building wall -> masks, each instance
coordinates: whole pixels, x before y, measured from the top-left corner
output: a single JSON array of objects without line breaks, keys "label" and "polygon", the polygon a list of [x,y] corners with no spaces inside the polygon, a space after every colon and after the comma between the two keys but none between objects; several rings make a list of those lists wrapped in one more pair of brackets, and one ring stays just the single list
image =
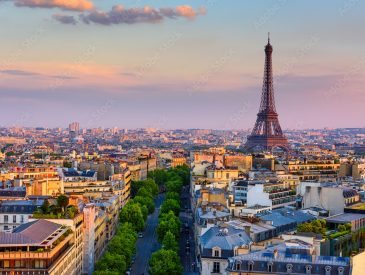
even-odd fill
[{"label": "building wall", "polygon": [[[226,274],[226,269],[228,266],[228,261],[227,259],[215,258],[202,258],[201,261],[201,267],[202,267],[201,271],[201,275],[222,274]],[[214,262],[219,262],[220,264],[220,273],[213,273]]]},{"label": "building wall", "polygon": [[344,212],[344,205],[345,203],[343,195],[343,190],[339,188],[324,187],[316,186],[312,186],[310,185],[305,187],[305,191],[303,197],[303,208],[315,207],[319,207],[328,210],[330,215],[340,214]]},{"label": "building wall", "polygon": [[247,198],[247,207],[251,207],[256,205],[269,206],[271,207],[272,206],[272,202],[269,198],[269,194],[264,192],[264,185],[262,184],[256,184],[248,187]]},{"label": "building wall", "polygon": [[[15,213],[1,213],[0,216],[0,231],[3,232],[10,232],[11,230],[24,223],[27,223],[31,215],[27,214]],[[7,222],[6,219],[6,215],[7,217]]]},{"label": "building wall", "polygon": [[94,204],[89,204],[84,207],[83,212],[83,216],[84,220],[83,225],[83,233],[84,237],[83,238],[83,274],[91,275],[94,270],[95,258],[94,260],[95,249],[94,245],[95,237],[95,214],[96,209]]}]

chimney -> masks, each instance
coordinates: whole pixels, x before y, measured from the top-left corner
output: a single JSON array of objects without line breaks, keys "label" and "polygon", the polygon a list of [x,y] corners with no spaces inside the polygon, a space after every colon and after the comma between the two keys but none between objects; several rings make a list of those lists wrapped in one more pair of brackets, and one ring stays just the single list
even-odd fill
[{"label": "chimney", "polygon": [[250,228],[252,227],[248,226],[244,226],[245,231],[248,236],[250,236]]}]

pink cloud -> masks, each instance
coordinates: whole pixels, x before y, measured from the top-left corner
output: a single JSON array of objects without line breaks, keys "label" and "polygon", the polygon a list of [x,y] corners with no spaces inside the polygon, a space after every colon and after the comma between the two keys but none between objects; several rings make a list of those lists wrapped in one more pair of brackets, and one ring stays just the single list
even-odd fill
[{"label": "pink cloud", "polygon": [[103,25],[124,24],[147,23],[157,23],[162,21],[167,18],[171,19],[182,18],[180,17],[191,19],[196,17],[196,16],[205,14],[205,9],[201,8],[195,11],[191,6],[186,5],[182,6],[178,6],[175,8],[162,8],[158,9],[148,6],[140,8],[126,8],[121,5],[114,5],[110,11],[106,12],[94,10],[89,12],[88,14],[82,14],[80,17],[83,22],[87,24],[94,23]]},{"label": "pink cloud", "polygon": [[94,6],[92,2],[88,0],[15,0],[15,5],[21,7],[27,7],[54,8],[59,8],[65,10],[81,11],[85,11],[93,9]]}]

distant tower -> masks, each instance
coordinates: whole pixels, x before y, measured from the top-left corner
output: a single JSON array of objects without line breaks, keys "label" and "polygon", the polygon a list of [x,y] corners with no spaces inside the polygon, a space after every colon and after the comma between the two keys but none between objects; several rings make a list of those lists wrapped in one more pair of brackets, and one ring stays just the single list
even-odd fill
[{"label": "distant tower", "polygon": [[272,151],[276,147],[286,150],[290,148],[287,140],[283,133],[278,119],[278,115],[276,111],[275,104],[273,83],[272,56],[273,48],[270,42],[270,37],[268,37],[268,43],[265,48],[265,55],[266,53],[263,86],[260,107],[256,122],[251,134],[247,139],[245,146],[246,151],[252,151],[255,147],[264,150]]}]

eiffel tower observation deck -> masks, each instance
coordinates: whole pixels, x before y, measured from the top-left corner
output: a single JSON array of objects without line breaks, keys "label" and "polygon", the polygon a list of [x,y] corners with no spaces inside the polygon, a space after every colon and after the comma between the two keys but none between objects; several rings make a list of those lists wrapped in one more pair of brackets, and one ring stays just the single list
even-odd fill
[{"label": "eiffel tower observation deck", "polygon": [[289,145],[287,140],[283,133],[279,122],[278,115],[276,111],[274,93],[273,81],[272,58],[273,47],[270,43],[270,35],[268,38],[268,43],[265,48],[265,63],[263,84],[260,107],[255,125],[249,137],[248,135],[247,141],[244,147],[245,151],[271,151],[275,148],[280,148],[286,151],[289,151]]}]

